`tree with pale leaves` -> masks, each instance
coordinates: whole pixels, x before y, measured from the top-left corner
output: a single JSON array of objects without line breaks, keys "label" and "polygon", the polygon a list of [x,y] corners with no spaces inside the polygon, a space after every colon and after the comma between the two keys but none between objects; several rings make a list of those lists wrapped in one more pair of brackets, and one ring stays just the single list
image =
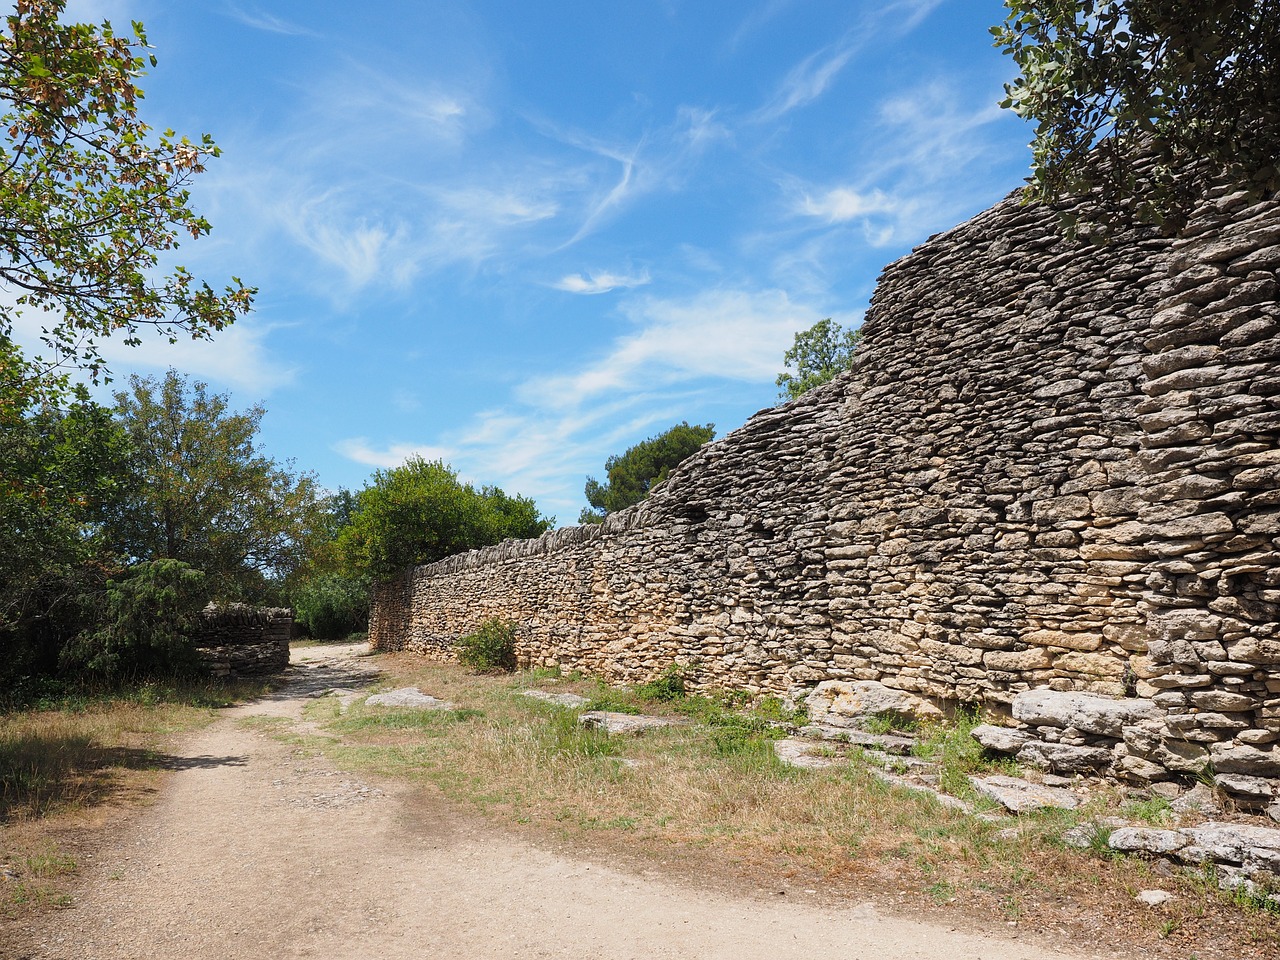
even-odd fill
[{"label": "tree with pale leaves", "polygon": [[1013,58],[1021,74],[1007,87],[1003,106],[1037,123],[1027,198],[1034,201],[1074,201],[1089,197],[1083,219],[1069,210],[1062,220],[1067,231],[1102,238],[1119,226],[1136,221],[1176,227],[1184,221],[1207,180],[1228,178],[1260,197],[1280,191],[1280,0],[1007,0],[1007,22],[992,29],[998,47]]},{"label": "tree with pale leaves", "polygon": [[45,316],[43,338],[57,361],[80,365],[96,377],[105,372],[97,341],[117,334],[133,345],[147,327],[173,340],[180,336],[207,337],[249,310],[254,292],[234,276],[220,293],[178,265],[163,277],[157,272],[183,237],[198,238],[208,233],[211,225],[190,207],[189,185],[219,151],[208,134],[194,142],[169,130],[157,132],[138,117],[139,77],[156,63],[141,23],[133,22],[130,36],[118,36],[111,26],[61,22],[66,0],[18,0],[0,32],[0,128],[4,141],[0,164],[0,289],[10,295],[0,300],[0,337],[10,339],[17,315],[27,311]]}]

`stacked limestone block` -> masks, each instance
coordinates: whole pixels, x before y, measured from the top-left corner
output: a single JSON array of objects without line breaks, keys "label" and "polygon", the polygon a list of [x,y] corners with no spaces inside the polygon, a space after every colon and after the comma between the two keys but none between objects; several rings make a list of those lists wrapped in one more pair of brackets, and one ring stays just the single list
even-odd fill
[{"label": "stacked limestone block", "polygon": [[256,677],[279,673],[288,666],[293,623],[293,610],[286,608],[255,607],[242,604],[211,604],[202,613],[201,624],[195,643],[198,654],[211,675],[223,677]]},{"label": "stacked limestone block", "polygon": [[1254,205],[1242,194],[1223,193],[1175,244],[1153,321],[1138,421],[1143,429],[1144,503],[1138,518],[1149,557],[1143,606],[1152,636],[1145,655],[1134,659],[1139,691],[1168,712],[1167,720],[1146,732],[1166,749],[1175,742],[1184,766],[1210,767],[1237,796],[1260,799],[1280,770],[1280,464],[1280,307],[1277,303],[1277,265],[1280,261],[1280,221],[1274,203]]},{"label": "stacked limestone block", "polygon": [[927,243],[886,270],[874,296],[853,370],[830,384],[756,417],[684,463],[646,502],[592,527],[566,529],[420,567],[378,592],[370,628],[373,644],[447,657],[454,641],[491,616],[515,621],[522,661],[578,669],[619,682],[644,681],[675,661],[697,664],[696,683],[782,694],[826,680],[872,681],[939,701],[979,703],[1006,713],[1020,693],[1039,690],[1151,701],[1159,710],[1122,743],[1126,776],[1157,779],[1198,761],[1223,774],[1276,778],[1278,763],[1280,552],[1277,547],[1280,412],[1275,275],[1280,263],[1280,203],[1252,203],[1224,192],[1207,203],[1180,237],[1134,229],[1102,248],[1060,239],[1055,214],[1009,200]]}]

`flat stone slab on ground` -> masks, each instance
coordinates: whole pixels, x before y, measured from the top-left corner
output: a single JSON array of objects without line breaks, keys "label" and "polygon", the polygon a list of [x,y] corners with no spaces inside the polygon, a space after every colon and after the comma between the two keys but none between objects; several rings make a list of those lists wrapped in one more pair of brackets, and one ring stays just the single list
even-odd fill
[{"label": "flat stone slab on ground", "polygon": [[916,742],[913,738],[896,734],[875,734],[855,727],[835,726],[825,723],[818,723],[803,727],[800,731],[804,736],[826,740],[838,741],[895,754],[908,754]]},{"label": "flat stone slab on ground", "polygon": [[439,710],[454,709],[456,705],[450,702],[433,697],[423,693],[416,687],[407,687],[371,696],[364,702],[368,706],[379,706],[396,707],[429,710]]},{"label": "flat stone slab on ground", "polygon": [[550,703],[570,709],[577,709],[584,706],[590,702],[589,698],[570,693],[551,693],[539,690],[522,690],[518,693],[522,696]]},{"label": "flat stone slab on ground", "polygon": [[970,776],[970,781],[976,790],[981,794],[995,800],[1011,812],[1016,814],[1049,807],[1073,809],[1079,805],[1079,799],[1071,792],[1061,788],[1044,786],[1020,778],[999,775],[987,777]]},{"label": "flat stone slab on ground", "polygon": [[611,734],[636,734],[649,729],[679,725],[686,725],[688,721],[672,718],[627,714],[603,711],[590,711],[582,714],[579,719],[580,723],[588,727],[600,728]]},{"label": "flat stone slab on ground", "polygon": [[807,769],[818,769],[830,767],[840,762],[843,758],[813,754],[808,752],[817,745],[810,741],[792,738],[775,740],[773,744],[775,754],[781,762],[789,766]]}]

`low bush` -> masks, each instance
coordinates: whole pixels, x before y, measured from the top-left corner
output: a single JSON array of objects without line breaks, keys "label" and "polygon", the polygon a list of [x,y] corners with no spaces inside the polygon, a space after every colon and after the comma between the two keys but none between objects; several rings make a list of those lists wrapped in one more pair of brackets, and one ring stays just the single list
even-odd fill
[{"label": "low bush", "polygon": [[517,666],[515,646],[515,624],[496,618],[484,622],[475,632],[459,639],[456,645],[456,656],[462,665],[478,673],[513,672]]}]

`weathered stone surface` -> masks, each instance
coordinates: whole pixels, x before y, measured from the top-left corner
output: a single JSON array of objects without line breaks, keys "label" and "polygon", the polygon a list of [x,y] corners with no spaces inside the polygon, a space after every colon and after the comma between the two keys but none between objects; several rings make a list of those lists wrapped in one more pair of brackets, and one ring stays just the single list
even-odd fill
[{"label": "weathered stone surface", "polygon": [[456,704],[425,694],[416,687],[406,687],[368,697],[365,701],[365,706],[393,707],[426,710],[441,710],[456,709]]},{"label": "weathered stone surface", "polygon": [[1166,890],[1141,890],[1135,895],[1134,899],[1138,902],[1150,907],[1162,906],[1175,900],[1175,896]]},{"label": "weathered stone surface", "polygon": [[211,675],[222,677],[248,677],[265,676],[281,672],[289,665],[291,636],[293,629],[293,610],[286,608],[255,607],[239,603],[223,604],[210,603],[202,612],[193,641],[197,656]]},{"label": "weathered stone surface", "polygon": [[994,800],[1013,813],[1022,813],[1049,807],[1074,810],[1079,804],[1079,799],[1071,792],[1062,788],[1046,786],[1015,777],[997,775],[984,777],[970,776],[970,781],[977,792]]},{"label": "weathered stone surface", "polygon": [[1239,865],[1244,868],[1280,872],[1280,829],[1242,824],[1210,822],[1179,831],[1191,841],[1181,852],[1181,857],[1189,862],[1202,860]]},{"label": "weathered stone surface", "polygon": [[856,725],[869,718],[882,716],[899,717],[912,720],[941,720],[943,715],[940,709],[927,701],[908,692],[891,688],[874,681],[857,681],[853,682],[830,680],[819,684],[809,696],[807,702],[810,719],[814,724],[828,726],[845,726]]},{"label": "weathered stone surface", "polygon": [[1126,726],[1148,719],[1159,717],[1161,712],[1151,700],[1117,700],[1081,693],[1046,690],[1033,690],[1016,695],[1012,707],[1014,718],[1024,723],[1037,726],[1072,727],[1087,733],[1120,738]]},{"label": "weathered stone surface", "polygon": [[1179,831],[1153,828],[1133,827],[1123,827],[1112,832],[1107,841],[1111,848],[1122,852],[1161,855],[1173,854],[1191,844],[1191,839]]},{"label": "weathered stone surface", "polygon": [[1111,750],[1104,747],[1080,746],[1062,743],[1047,742],[1033,739],[1027,742],[1016,754],[1017,760],[1060,773],[1103,773],[1109,770],[1115,758]]},{"label": "weathered stone surface", "polygon": [[877,734],[854,727],[834,726],[826,724],[810,724],[801,728],[799,733],[811,738],[844,742],[853,745],[895,754],[908,754],[917,741],[909,736],[893,734]]},{"label": "weathered stone surface", "polygon": [[1033,738],[1030,734],[1020,730],[992,725],[980,725],[972,730],[971,734],[984,748],[1001,753],[1015,753]]},{"label": "weathered stone surface", "polygon": [[1273,779],[1236,774],[1220,773],[1215,775],[1214,780],[1215,784],[1225,790],[1234,797],[1255,802],[1269,801],[1275,796],[1276,788],[1276,783]]},{"label": "weathered stone surface", "polygon": [[811,741],[793,738],[778,739],[773,742],[774,752],[780,761],[787,765],[805,769],[820,769],[836,765],[837,757],[813,753],[816,745]]},{"label": "weathered stone surface", "polygon": [[532,689],[520,691],[520,695],[570,709],[578,709],[585,706],[590,702],[589,698],[570,693],[554,693]]},{"label": "weathered stone surface", "polygon": [[651,729],[687,724],[687,721],[674,718],[627,714],[604,711],[589,711],[580,715],[579,722],[584,726],[602,729],[611,734],[639,734]]},{"label": "weathered stone surface", "polygon": [[1220,816],[1223,812],[1222,803],[1215,794],[1213,790],[1202,783],[1197,783],[1190,789],[1180,795],[1170,803],[1170,807],[1173,812],[1183,815],[1192,815],[1204,817]]},{"label": "weathered stone surface", "polygon": [[1215,770],[1225,773],[1238,773],[1251,776],[1275,778],[1280,775],[1280,747],[1274,744],[1263,747],[1228,742],[1210,745],[1209,754]]},{"label": "weathered stone surface", "polygon": [[[1026,691],[1092,695],[1128,705],[1027,722],[1032,736],[1064,750],[1112,751],[1112,772],[1144,782],[1203,771],[1213,749],[1219,773],[1280,777],[1266,735],[1280,724],[1280,396],[1275,333],[1277,245],[1269,239],[1218,270],[1199,269],[1242,236],[1280,235],[1280,199],[1230,206],[1208,200],[1179,238],[1137,231],[1100,248],[1062,242],[1051,211],[1026,209],[1012,198],[928,242],[884,271],[867,313],[865,342],[847,373],[796,400],[762,413],[683,463],[644,503],[592,524],[491,547],[416,569],[376,589],[370,627],[373,645],[448,659],[455,641],[492,616],[514,621],[521,663],[577,669],[620,685],[643,683],[680,663],[693,687],[779,695],[826,680],[872,681],[928,699],[1005,709]],[[1158,706],[1133,708],[1135,691]]]}]

